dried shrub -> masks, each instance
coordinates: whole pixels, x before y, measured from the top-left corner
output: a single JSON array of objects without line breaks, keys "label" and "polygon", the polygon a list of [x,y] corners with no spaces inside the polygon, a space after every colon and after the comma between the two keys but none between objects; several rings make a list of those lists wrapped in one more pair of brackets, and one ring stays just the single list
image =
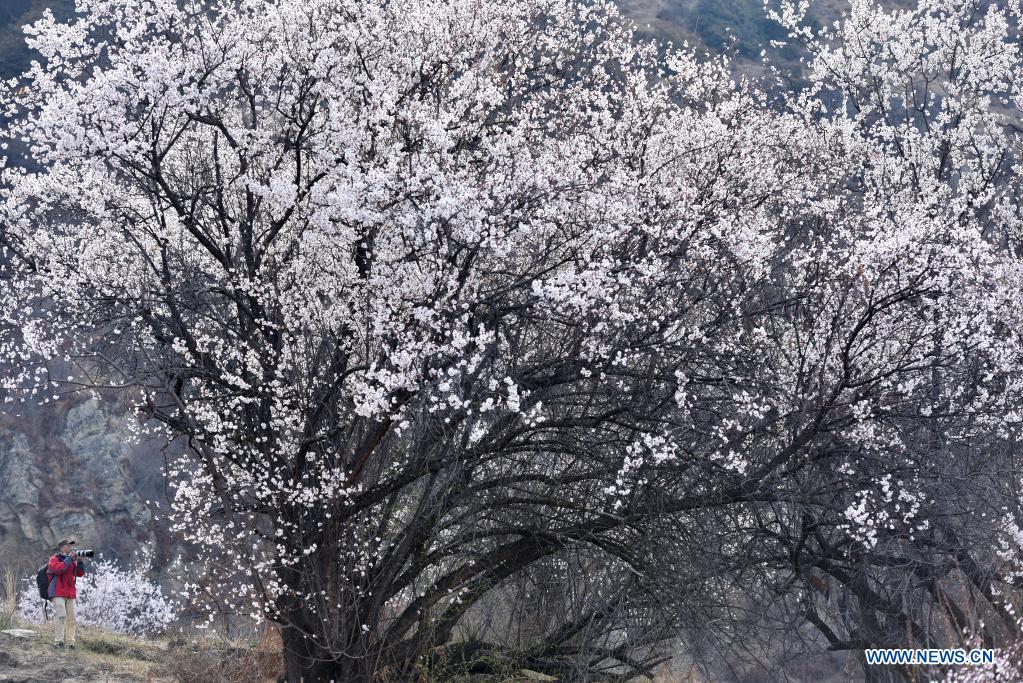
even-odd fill
[{"label": "dried shrub", "polygon": [[173,671],[168,671],[181,683],[263,683],[276,682],[284,671],[284,666],[280,633],[276,627],[269,626],[262,628],[257,638],[247,644],[227,643],[220,641],[201,641],[187,644],[181,641],[172,644],[170,655],[173,665]]}]

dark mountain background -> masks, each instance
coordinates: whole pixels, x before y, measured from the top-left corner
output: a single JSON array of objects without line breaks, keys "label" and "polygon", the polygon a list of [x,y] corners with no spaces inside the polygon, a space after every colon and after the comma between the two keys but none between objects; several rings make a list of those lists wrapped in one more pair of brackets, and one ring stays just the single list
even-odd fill
[{"label": "dark mountain background", "polygon": [[50,8],[56,17],[68,17],[74,12],[74,0],[0,0],[0,74],[5,78],[13,77],[23,72],[29,65],[33,56],[26,46],[22,32],[23,26],[36,20],[42,13],[45,8]]},{"label": "dark mountain background", "polygon": [[[798,70],[798,55],[792,47],[773,50],[769,41],[785,39],[784,31],[765,17],[762,0],[617,0],[622,11],[636,23],[642,35],[679,43],[686,41],[713,54],[728,50],[746,67],[758,60],[762,49]],[[29,64],[32,58],[21,35],[21,27],[37,19],[47,7],[58,17],[69,17],[74,11],[74,0],[0,0],[0,76],[11,77],[21,73]],[[838,17],[847,0],[815,0],[812,10],[813,20],[829,23]]]}]

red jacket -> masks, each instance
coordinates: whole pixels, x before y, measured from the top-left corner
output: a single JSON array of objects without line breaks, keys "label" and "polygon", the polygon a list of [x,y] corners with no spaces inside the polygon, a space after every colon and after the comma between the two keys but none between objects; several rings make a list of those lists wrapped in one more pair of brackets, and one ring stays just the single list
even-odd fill
[{"label": "red jacket", "polygon": [[77,595],[76,588],[76,577],[84,576],[85,572],[78,562],[68,556],[56,554],[50,558],[47,568],[47,574],[50,579],[49,583],[48,594],[51,599],[57,597],[75,599]]}]

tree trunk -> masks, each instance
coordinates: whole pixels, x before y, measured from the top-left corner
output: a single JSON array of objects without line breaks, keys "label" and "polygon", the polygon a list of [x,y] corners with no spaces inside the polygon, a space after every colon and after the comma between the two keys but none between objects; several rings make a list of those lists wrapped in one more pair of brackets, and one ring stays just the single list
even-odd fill
[{"label": "tree trunk", "polygon": [[289,683],[369,683],[375,679],[371,664],[374,658],[345,655],[335,656],[315,642],[313,638],[306,637],[302,629],[292,625],[286,625],[282,629],[285,671],[283,680]]}]

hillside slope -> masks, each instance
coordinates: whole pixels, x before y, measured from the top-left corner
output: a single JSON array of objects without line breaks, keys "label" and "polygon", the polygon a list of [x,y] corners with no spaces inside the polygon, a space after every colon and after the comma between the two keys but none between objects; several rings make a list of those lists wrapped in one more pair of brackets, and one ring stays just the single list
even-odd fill
[{"label": "hillside slope", "polygon": [[0,683],[159,683],[276,683],[283,671],[279,641],[270,630],[251,640],[227,640],[209,636],[191,639],[168,635],[146,639],[126,636],[91,627],[80,627],[75,650],[55,649],[52,645],[52,623],[41,627],[21,625],[11,629],[0,628]]}]

